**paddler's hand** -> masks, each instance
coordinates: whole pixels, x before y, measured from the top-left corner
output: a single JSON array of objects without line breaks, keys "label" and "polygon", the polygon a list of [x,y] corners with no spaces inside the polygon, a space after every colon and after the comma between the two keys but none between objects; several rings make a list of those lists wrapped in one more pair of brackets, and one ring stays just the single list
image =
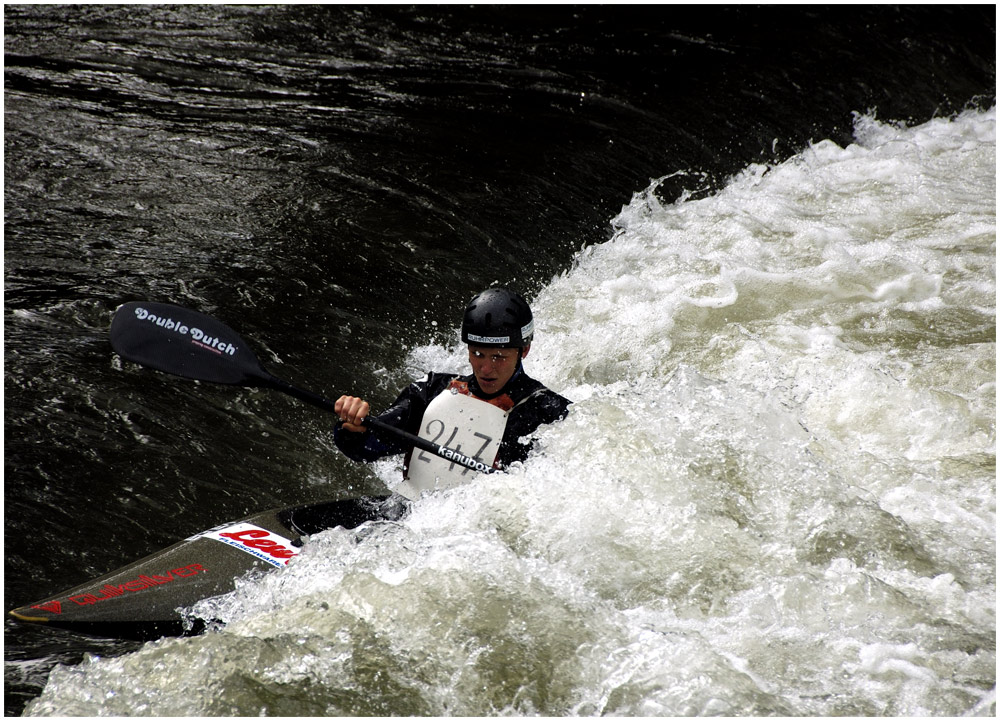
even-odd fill
[{"label": "paddler's hand", "polygon": [[351,432],[363,432],[367,429],[361,424],[364,418],[368,415],[370,408],[369,403],[360,398],[351,396],[343,395],[335,402],[335,411],[343,422],[342,428]]}]

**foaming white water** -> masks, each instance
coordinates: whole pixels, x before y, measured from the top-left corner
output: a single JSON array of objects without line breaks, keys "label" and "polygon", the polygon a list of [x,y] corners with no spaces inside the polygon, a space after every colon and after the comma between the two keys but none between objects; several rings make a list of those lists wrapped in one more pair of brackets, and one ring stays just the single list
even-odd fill
[{"label": "foaming white water", "polygon": [[[539,432],[540,452],[510,473],[422,499],[402,522],[317,534],[288,570],[253,580],[200,610],[230,622],[223,630],[193,639],[157,641],[130,655],[55,670],[31,714],[526,715],[995,715],[995,109],[907,129],[859,117],[856,143],[844,149],[822,141],[776,168],[751,167],[714,197],[662,204],[653,185],[620,212],[613,241],[583,251],[570,271],[552,281],[534,301],[539,330],[528,371],[576,401],[568,419]],[[430,347],[414,351],[413,366],[459,367],[459,349]]]}]

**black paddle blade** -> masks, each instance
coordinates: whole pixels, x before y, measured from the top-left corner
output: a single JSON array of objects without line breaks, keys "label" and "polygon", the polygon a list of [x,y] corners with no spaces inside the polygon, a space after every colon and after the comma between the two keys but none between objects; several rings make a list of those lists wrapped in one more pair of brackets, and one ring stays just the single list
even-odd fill
[{"label": "black paddle blade", "polygon": [[111,325],[110,336],[112,347],[122,357],[154,369],[186,378],[230,385],[253,385],[271,379],[245,342],[235,331],[216,319],[201,313],[170,304],[151,302],[131,302],[123,305],[116,311]]}]

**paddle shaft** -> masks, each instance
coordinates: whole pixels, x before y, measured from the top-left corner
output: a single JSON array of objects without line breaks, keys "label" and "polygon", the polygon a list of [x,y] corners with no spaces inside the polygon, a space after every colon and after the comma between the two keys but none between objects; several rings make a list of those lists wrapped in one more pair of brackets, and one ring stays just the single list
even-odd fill
[{"label": "paddle shaft", "polygon": [[[228,385],[263,386],[274,389],[330,412],[336,413],[335,403],[312,392],[292,385],[266,371],[242,337],[222,322],[210,316],[175,305],[153,302],[131,302],[122,305],[116,312],[112,322],[110,334],[112,347],[122,357],[153,369],[191,379]],[[472,470],[489,474],[497,470],[486,463],[368,416],[364,421],[365,425],[379,432],[391,434],[405,443]]]},{"label": "paddle shaft", "polygon": [[[491,474],[497,470],[486,463],[465,455],[456,450],[445,447],[381,421],[368,415],[361,423],[373,429],[393,435],[409,444],[438,456],[444,459],[475,471]],[[335,403],[308,390],[297,387],[269,374],[261,379],[261,384],[331,412],[335,412]]]}]

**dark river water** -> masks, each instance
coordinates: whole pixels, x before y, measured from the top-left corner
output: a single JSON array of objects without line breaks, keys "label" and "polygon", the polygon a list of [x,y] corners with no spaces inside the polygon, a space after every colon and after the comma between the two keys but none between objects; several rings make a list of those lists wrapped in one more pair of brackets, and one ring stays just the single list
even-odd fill
[{"label": "dark river water", "polygon": [[[673,592],[641,579],[581,590],[626,615],[587,623],[553,612],[500,653],[486,641],[394,641],[367,662],[393,676],[418,650],[457,670],[493,658],[476,679],[450,687],[433,674],[399,680],[421,700],[387,695],[377,680],[349,677],[363,702],[337,696],[349,675],[342,667],[313,670],[310,683],[266,680],[248,666],[216,683],[209,646],[143,646],[5,624],[5,712],[69,715],[621,714],[996,714],[988,651],[996,626],[980,613],[996,595],[989,531],[967,542],[973,556],[947,560],[901,494],[915,474],[888,449],[895,443],[937,449],[927,467],[977,487],[981,506],[954,492],[955,507],[985,523],[995,460],[995,384],[995,178],[970,151],[995,152],[995,8],[991,6],[720,7],[710,6],[4,5],[4,162],[5,600],[8,609],[68,588],[221,522],[270,507],[381,491],[386,474],[350,463],[332,446],[330,416],[274,394],[197,384],[144,371],[115,357],[107,341],[111,313],[125,301],[175,302],[216,316],[248,338],[272,373],[330,397],[352,390],[384,405],[425,363],[450,362],[463,303],[484,286],[511,285],[538,303],[564,347],[533,372],[605,422],[568,427],[566,444],[595,436],[623,438],[601,404],[619,398],[622,412],[656,393],[643,385],[658,377],[674,398],[708,387],[678,369],[717,379],[749,349],[701,363],[691,351],[799,328],[811,350],[865,346],[883,367],[919,347],[897,379],[933,367],[981,380],[961,391],[936,376],[926,394],[905,395],[898,415],[918,417],[945,395],[970,412],[962,433],[978,445],[957,450],[949,439],[885,440],[867,472],[850,467],[840,434],[869,439],[874,408],[863,423],[844,406],[821,423],[812,401],[851,374],[832,360],[808,389],[779,382],[761,395],[803,409],[794,425],[828,428],[831,476],[860,478],[873,518],[898,517],[923,541],[921,582],[886,576],[903,571],[881,557],[879,582],[952,599],[972,620],[927,663],[900,638],[850,641],[842,626],[808,634],[818,660],[824,632],[850,649],[852,667],[878,678],[847,687],[836,703],[797,685],[809,671],[745,669],[752,652],[688,646],[669,657],[631,654],[660,623],[638,618]],[[884,278],[839,277],[832,245],[810,270],[746,265],[746,244],[715,248],[728,235],[723,218],[760,218],[755,237],[777,239],[763,258],[797,259],[796,237],[850,248],[854,268],[896,269]],[[546,558],[549,571],[509,568],[508,588],[537,571],[543,587],[575,574],[575,560],[558,554],[554,528],[526,522],[517,563]],[[696,693],[671,701],[651,680],[654,668],[689,664],[730,694],[707,701]],[[153,652],[207,674],[189,683],[217,687],[221,705],[187,705],[185,688],[168,688]],[[780,180],[750,200],[728,201],[759,168],[834,168],[845,173]],[[746,593],[753,560],[696,534],[691,547],[742,561],[724,574]],[[894,179],[910,179],[900,199],[940,186],[920,208],[902,210],[869,191]],[[723,469],[699,477],[724,495],[743,491],[729,474],[751,451],[734,443]],[[789,550],[817,573],[847,574],[842,558],[815,559],[812,530]],[[705,589],[666,550],[652,576],[680,575],[689,600]],[[831,228],[864,217],[842,235],[897,243],[898,257],[855,248]],[[581,597],[524,588],[531,608],[579,608]],[[641,496],[642,472],[614,463],[617,470],[577,476],[596,485],[618,475]],[[295,632],[296,611],[278,607],[279,627],[242,633],[268,640]],[[932,155],[945,146],[967,153],[946,162],[966,172],[947,186]],[[933,124],[914,135],[886,136],[962,113],[975,113],[940,139]],[[535,681],[561,653],[579,660],[576,671],[555,671],[543,694]],[[670,284],[690,271],[690,292],[686,311],[672,305]],[[271,648],[268,674],[302,660],[293,651]],[[566,510],[580,528],[612,502],[598,499],[593,507]],[[596,469],[608,459],[593,444],[569,455]],[[698,451],[677,449],[684,470],[713,467]],[[773,283],[754,297],[741,282],[761,270]],[[856,305],[849,318],[816,311],[831,299]],[[942,670],[944,655],[960,651],[971,659],[961,672]],[[493,598],[476,586],[455,590],[450,601]],[[646,407],[655,426],[672,428],[678,415]],[[656,255],[682,228],[691,248]],[[545,641],[580,622],[580,643]],[[756,314],[778,295],[787,300],[770,322]],[[317,630],[331,659],[339,629]],[[941,218],[962,216],[946,230],[920,235]],[[906,696],[933,673],[937,684],[923,696]],[[756,386],[760,378],[748,370],[731,388]],[[830,199],[840,181],[855,189],[841,202]],[[438,567],[422,589],[448,586]],[[127,689],[162,688],[154,703]],[[885,401],[872,387],[857,388],[869,403]],[[855,142],[885,155],[850,156]],[[559,516],[556,494],[537,503]],[[920,150],[909,165],[891,150]],[[785,535],[769,518],[757,532]],[[725,299],[730,285],[753,304]],[[715,421],[737,406],[735,389]],[[838,504],[839,485],[819,495]],[[712,220],[684,221],[708,208]],[[806,218],[824,219],[802,236]],[[809,475],[789,458],[792,476]]]}]

